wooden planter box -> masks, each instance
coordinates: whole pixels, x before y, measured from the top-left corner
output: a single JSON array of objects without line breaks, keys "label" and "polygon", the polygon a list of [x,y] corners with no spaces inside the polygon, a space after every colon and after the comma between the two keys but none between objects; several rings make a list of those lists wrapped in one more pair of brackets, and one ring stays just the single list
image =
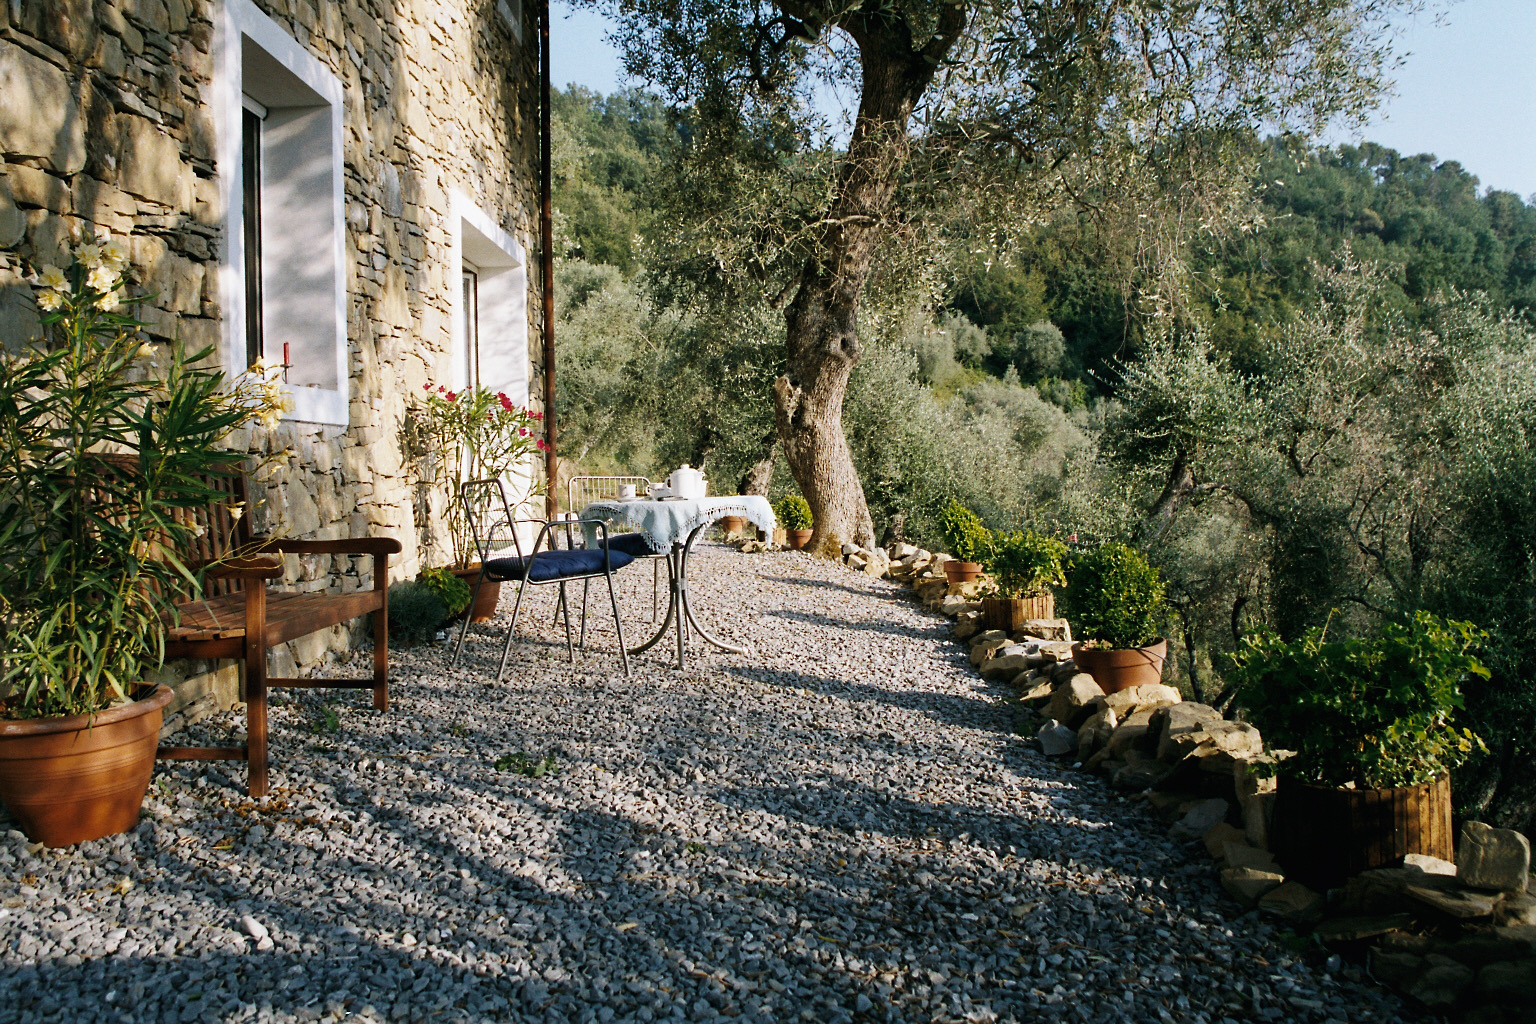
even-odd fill
[{"label": "wooden planter box", "polygon": [[1001,630],[1011,633],[1021,628],[1025,622],[1034,619],[1055,619],[1054,594],[1048,593],[1040,597],[1018,598],[982,598],[981,622],[984,630]]},{"label": "wooden planter box", "polygon": [[1319,891],[1338,886],[1360,871],[1396,865],[1407,854],[1423,854],[1453,862],[1456,842],[1452,829],[1450,779],[1448,775],[1422,786],[1366,790],[1322,787],[1281,779],[1276,793],[1272,846],[1287,875]]}]

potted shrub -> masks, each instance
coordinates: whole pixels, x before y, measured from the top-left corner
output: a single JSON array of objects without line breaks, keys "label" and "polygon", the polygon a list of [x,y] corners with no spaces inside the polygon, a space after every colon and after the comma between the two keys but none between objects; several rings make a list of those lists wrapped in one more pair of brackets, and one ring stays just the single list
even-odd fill
[{"label": "potted shrub", "polygon": [[983,568],[981,561],[991,551],[993,540],[991,533],[976,514],[952,497],[940,514],[939,519],[947,544],[955,558],[944,563],[943,568],[950,584],[973,583],[980,575]]},{"label": "potted shrub", "polygon": [[784,496],[774,505],[774,513],[786,532],[786,546],[792,550],[802,550],[809,541],[813,532],[813,518],[809,504],[801,495],[791,493]]},{"label": "potted shrub", "polygon": [[995,537],[985,563],[995,582],[996,593],[982,598],[982,620],[984,628],[1011,632],[1030,619],[1049,619],[1055,617],[1053,588],[1066,584],[1063,563],[1067,550],[1065,542],[1029,531],[1015,531]]},{"label": "potted shrub", "polygon": [[174,615],[175,602],[198,591],[209,565],[194,565],[185,557],[203,531],[194,513],[228,497],[207,482],[230,469],[229,435],[255,417],[274,426],[286,401],[276,374],[264,370],[230,383],[218,372],[197,367],[213,350],[188,355],[174,348],[162,374],[152,367],[158,352],[139,335],[140,322],[117,312],[126,252],[120,243],[91,241],[75,247],[68,271],[44,266],[33,278],[49,339],[5,360],[0,379],[0,797],[27,836],[54,847],[132,829],[151,776],[168,688],[144,680],[163,663],[164,620]]},{"label": "potted shrub", "polygon": [[1073,645],[1076,666],[1091,675],[1106,694],[1161,680],[1168,643],[1159,634],[1166,615],[1165,592],[1158,573],[1141,552],[1122,543],[1108,542],[1094,549],[1077,553],[1071,560],[1067,589],[1069,618],[1083,640]]},{"label": "potted shrub", "polygon": [[1273,832],[1277,858],[1296,877],[1314,887],[1328,888],[1365,869],[1392,865],[1411,852],[1453,860],[1455,840],[1451,830],[1450,772],[1483,744],[1470,730],[1455,727],[1454,715],[1463,708],[1461,684],[1490,674],[1473,653],[1485,635],[1467,622],[1445,622],[1423,611],[1405,622],[1389,623],[1373,636],[1328,641],[1325,629],[1314,628],[1289,644],[1267,631],[1246,638],[1231,677],[1240,705],[1271,748],[1286,752],[1274,765],[1279,776]]},{"label": "potted shrub", "polygon": [[[474,524],[486,529],[494,510],[487,505],[472,510],[474,525],[461,497],[465,484],[473,479],[502,478],[548,445],[537,433],[542,414],[515,405],[505,394],[480,387],[458,392],[428,383],[409,407],[402,428],[402,446],[424,483],[443,484],[447,503],[444,511],[451,557],[447,569],[470,585],[479,575],[480,565],[475,559]],[[488,582],[482,586],[470,615],[474,623],[492,619],[499,599],[500,583]],[[543,492],[542,482],[530,485],[524,503]]]}]

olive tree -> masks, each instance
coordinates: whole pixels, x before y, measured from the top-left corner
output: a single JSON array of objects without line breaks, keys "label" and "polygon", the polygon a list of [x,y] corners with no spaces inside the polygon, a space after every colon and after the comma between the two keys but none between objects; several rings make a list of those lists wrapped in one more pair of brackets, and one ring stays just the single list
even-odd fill
[{"label": "olive tree", "polygon": [[[1168,254],[1188,232],[1216,224],[1237,199],[1243,151],[1257,127],[1315,130],[1332,116],[1358,116],[1383,86],[1388,54],[1386,17],[1396,0],[884,0],[584,0],[611,13],[628,73],[662,90],[686,121],[678,159],[659,197],[673,204],[655,251],[721,302],[763,301],[782,307],[785,359],[773,389],[777,427],[787,463],[815,513],[817,545],[828,535],[872,543],[872,523],[840,421],[850,373],[863,354],[858,326],[883,273],[898,290],[933,288],[944,224],[986,222],[1005,247],[1009,232],[1059,202],[1161,226],[1141,250]],[[827,97],[843,97],[846,123],[830,123]],[[1160,273],[1179,261],[1147,258]]]}]

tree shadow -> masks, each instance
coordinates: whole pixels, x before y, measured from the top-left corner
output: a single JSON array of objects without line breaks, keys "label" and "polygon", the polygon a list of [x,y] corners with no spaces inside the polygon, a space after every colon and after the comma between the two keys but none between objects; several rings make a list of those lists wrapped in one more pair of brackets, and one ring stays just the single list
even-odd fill
[{"label": "tree shadow", "polygon": [[766,615],[815,626],[842,631],[872,632],[920,640],[944,640],[949,632],[947,623],[942,621],[919,627],[881,619],[855,621],[823,614],[809,613],[783,609],[766,611]]}]

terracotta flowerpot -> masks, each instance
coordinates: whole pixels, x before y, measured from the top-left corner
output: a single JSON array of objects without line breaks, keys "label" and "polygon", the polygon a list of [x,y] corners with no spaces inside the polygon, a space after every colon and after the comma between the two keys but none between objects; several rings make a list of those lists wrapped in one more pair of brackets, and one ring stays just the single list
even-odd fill
[{"label": "terracotta flowerpot", "polygon": [[1454,862],[1455,836],[1452,830],[1450,778],[1448,774],[1433,782],[1419,786],[1379,789],[1346,789],[1311,785],[1281,776],[1275,797],[1272,843],[1278,860],[1290,876],[1319,891],[1341,885],[1349,877],[1369,869],[1394,866],[1407,854],[1418,853]]},{"label": "terracotta flowerpot", "polygon": [[1021,628],[1025,622],[1034,619],[1055,619],[1054,595],[1048,592],[1041,596],[1022,598],[982,598],[982,627],[987,630],[1001,630],[1011,633]]},{"label": "terracotta flowerpot", "polygon": [[944,561],[943,569],[950,584],[960,584],[973,582],[979,578],[983,567],[980,563],[955,560]]},{"label": "terracotta flowerpot", "polygon": [[1168,644],[1165,638],[1143,647],[1124,649],[1089,649],[1077,642],[1072,648],[1074,660],[1079,669],[1091,675],[1106,694],[1141,685],[1161,682]]},{"label": "terracotta flowerpot", "polygon": [[801,530],[786,530],[786,546],[792,550],[801,550],[808,544],[813,533],[813,529],[805,529]]},{"label": "terracotta flowerpot", "polygon": [[151,778],[164,709],[174,694],[162,684],[132,703],[88,715],[0,721],[0,797],[27,837],[51,847],[60,847],[127,831],[139,824],[139,810]]},{"label": "terracotta flowerpot", "polygon": [[[472,624],[487,622],[494,618],[499,600],[501,582],[485,582],[476,598],[470,611]],[[480,572],[480,563],[475,563],[464,569],[453,569],[449,570],[470,586],[472,594]]]},{"label": "terracotta flowerpot", "polygon": [[724,516],[719,521],[719,525],[723,532],[728,535],[737,534],[744,530],[746,521],[744,517],[738,516]]}]

